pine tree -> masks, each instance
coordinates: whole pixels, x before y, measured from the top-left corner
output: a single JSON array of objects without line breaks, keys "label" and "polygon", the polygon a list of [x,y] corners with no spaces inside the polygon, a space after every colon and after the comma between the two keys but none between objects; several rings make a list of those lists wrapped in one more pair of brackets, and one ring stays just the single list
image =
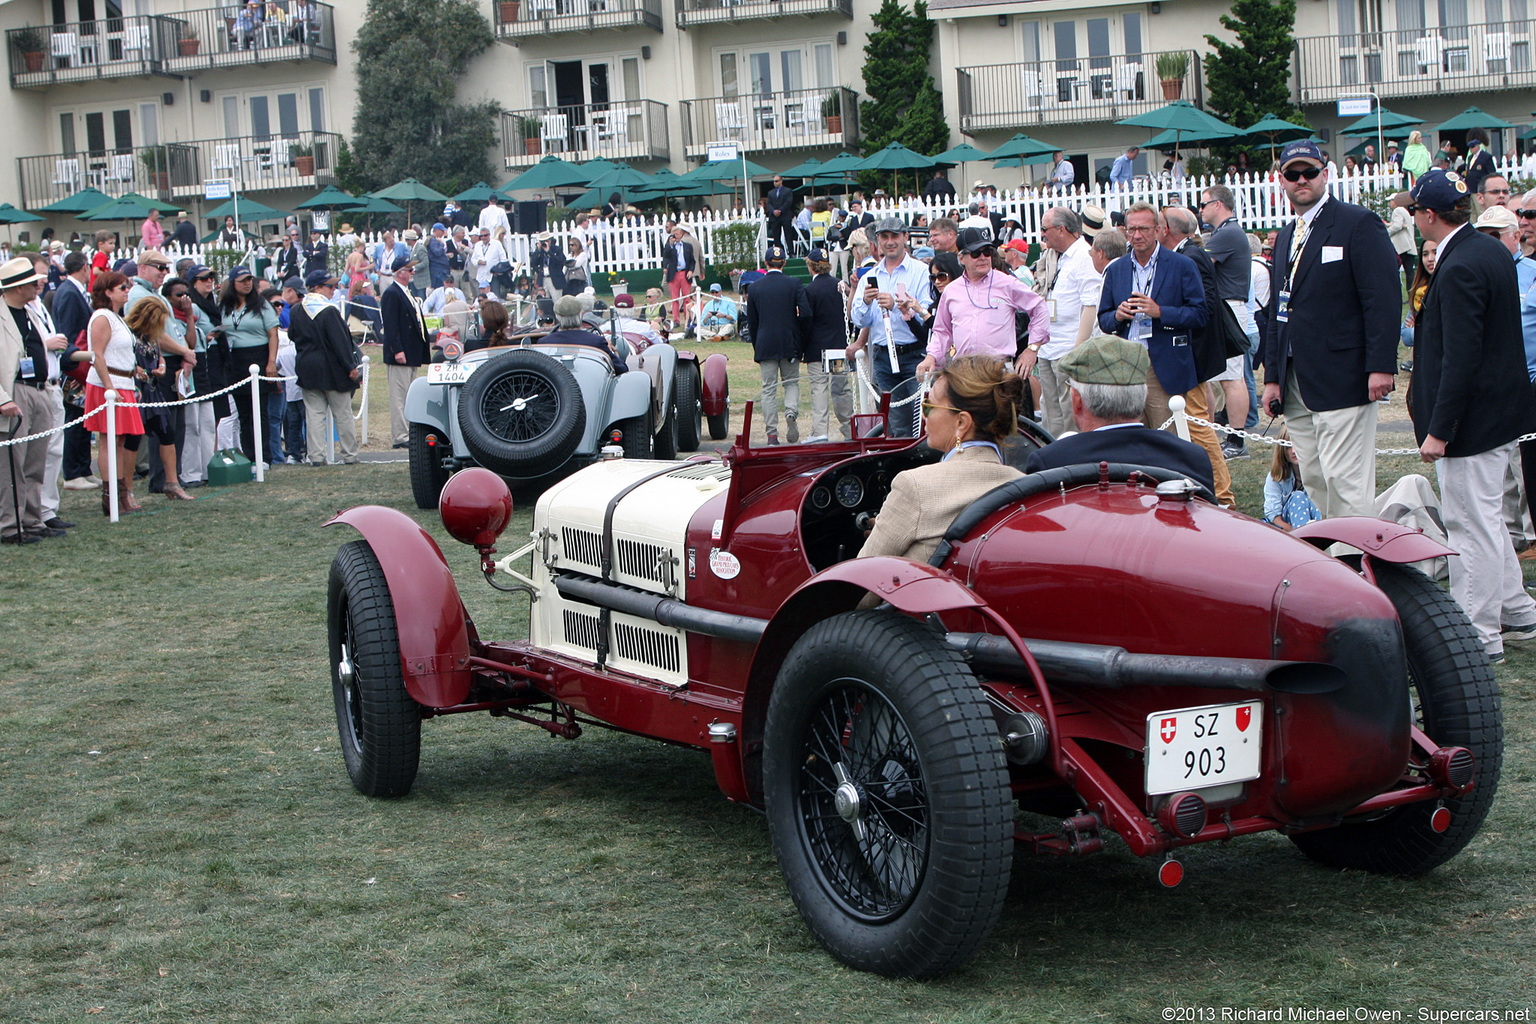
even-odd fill
[{"label": "pine tree", "polygon": [[1237,127],[1248,127],[1270,112],[1284,119],[1296,119],[1297,109],[1291,102],[1290,64],[1294,48],[1293,31],[1296,13],[1296,0],[1234,0],[1230,14],[1219,18],[1221,26],[1237,36],[1236,46],[1209,34],[1204,37],[1214,51],[1204,56],[1209,105],[1213,112]]},{"label": "pine tree", "polygon": [[[897,0],[885,0],[873,18],[874,28],[865,47],[866,60],[863,69],[865,93],[872,98],[860,103],[860,130],[864,138],[863,149],[867,156],[896,141],[928,156],[948,147],[949,129],[943,113],[942,98],[928,69],[933,27],[928,19],[926,0],[918,0],[910,12]],[[867,186],[890,183],[885,173],[865,172],[860,179]]]},{"label": "pine tree", "polygon": [[357,58],[357,111],[354,117],[352,147],[362,181],[370,188],[381,188],[410,176],[450,194],[481,180],[489,180],[495,172],[487,154],[496,143],[495,121],[500,109],[494,101],[460,105],[456,100],[456,84],[470,60],[494,44],[493,31],[473,0],[369,0],[366,19],[353,45]]}]

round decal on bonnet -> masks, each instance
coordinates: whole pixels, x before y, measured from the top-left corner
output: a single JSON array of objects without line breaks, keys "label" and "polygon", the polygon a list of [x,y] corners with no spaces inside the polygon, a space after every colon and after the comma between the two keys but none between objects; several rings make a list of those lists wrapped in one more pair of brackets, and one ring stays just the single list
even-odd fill
[{"label": "round decal on bonnet", "polygon": [[741,565],[738,559],[732,553],[716,548],[712,548],[709,557],[709,564],[712,572],[721,579],[733,579],[741,572]]}]

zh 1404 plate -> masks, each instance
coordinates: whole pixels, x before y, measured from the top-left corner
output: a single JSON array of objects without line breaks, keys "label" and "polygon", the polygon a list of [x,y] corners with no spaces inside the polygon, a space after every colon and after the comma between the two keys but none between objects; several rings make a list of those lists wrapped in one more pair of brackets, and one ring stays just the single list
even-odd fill
[{"label": "zh 1404 plate", "polygon": [[427,380],[432,384],[463,385],[479,364],[438,362],[428,364]]},{"label": "zh 1404 plate", "polygon": [[1258,700],[1235,704],[1218,705],[1154,712],[1146,717],[1146,794],[1157,795],[1257,779],[1260,775],[1263,702]]}]

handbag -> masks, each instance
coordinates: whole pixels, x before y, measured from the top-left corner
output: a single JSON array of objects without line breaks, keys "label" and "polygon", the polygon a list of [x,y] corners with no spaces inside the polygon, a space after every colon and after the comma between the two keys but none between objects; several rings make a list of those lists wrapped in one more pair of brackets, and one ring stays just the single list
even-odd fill
[{"label": "handbag", "polygon": [[1226,300],[1218,300],[1218,325],[1223,335],[1226,358],[1233,358],[1245,355],[1250,350],[1247,335],[1238,320],[1235,312]]}]

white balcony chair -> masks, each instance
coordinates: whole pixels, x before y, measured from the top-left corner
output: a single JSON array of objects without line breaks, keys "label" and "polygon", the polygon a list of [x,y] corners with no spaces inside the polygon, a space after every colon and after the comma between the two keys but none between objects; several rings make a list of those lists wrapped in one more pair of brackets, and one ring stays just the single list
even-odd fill
[{"label": "white balcony chair", "polygon": [[715,116],[717,136],[722,140],[742,139],[744,133],[744,126],[741,107],[740,103],[735,101],[715,102]]},{"label": "white balcony chair", "polygon": [[213,148],[213,158],[210,169],[215,172],[225,171],[231,177],[239,177],[241,166],[241,145],[237,144],[216,144]]},{"label": "white balcony chair", "polygon": [[131,185],[134,175],[133,158],[132,154],[113,154],[103,177],[105,182]]},{"label": "white balcony chair", "polygon": [[281,138],[275,138],[270,141],[269,147],[266,152],[258,154],[258,165],[260,169],[273,176],[284,172],[291,166],[290,153],[293,144],[292,140]]},{"label": "white balcony chair", "polygon": [[1483,39],[1483,58],[1485,72],[1492,73],[1504,71],[1509,52],[1509,37],[1507,33],[1499,32],[1486,34]]},{"label": "white balcony chair", "polygon": [[1143,66],[1139,61],[1118,66],[1114,71],[1113,86],[1115,99],[1135,100],[1138,81],[1143,71]]},{"label": "white balcony chair", "polygon": [[123,60],[134,62],[145,62],[151,59],[150,48],[150,28],[145,25],[129,25],[124,28],[122,38]]},{"label": "white balcony chair", "polygon": [[1416,60],[1420,68],[1440,67],[1445,43],[1436,35],[1426,35],[1417,39],[1414,44],[1414,49]]},{"label": "white balcony chair", "polygon": [[819,107],[813,108],[809,100],[799,100],[784,103],[784,112],[786,128],[792,133],[805,134],[820,132],[821,128],[819,113]]},{"label": "white balcony chair", "polygon": [[1022,77],[1021,81],[1026,107],[1033,108],[1040,108],[1043,104],[1043,92],[1042,81],[1040,72],[1026,68],[1021,71]]},{"label": "white balcony chair", "polygon": [[64,66],[72,68],[80,65],[78,37],[75,33],[62,32],[51,34],[51,56],[57,60],[61,59],[66,62]]},{"label": "white balcony chair", "polygon": [[557,142],[561,152],[569,149],[568,130],[568,117],[564,114],[548,114],[541,119],[540,130],[540,138],[543,150],[547,153],[552,152]]},{"label": "white balcony chair", "polygon": [[76,159],[57,159],[55,163],[55,169],[51,184],[58,186],[62,186],[68,194],[78,190],[80,180],[80,161]]}]

